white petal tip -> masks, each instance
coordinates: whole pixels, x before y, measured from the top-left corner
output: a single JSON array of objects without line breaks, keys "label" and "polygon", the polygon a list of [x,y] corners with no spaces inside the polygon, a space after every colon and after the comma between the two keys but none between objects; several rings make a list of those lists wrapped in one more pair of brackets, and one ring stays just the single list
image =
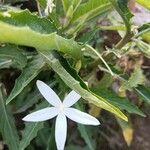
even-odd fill
[{"label": "white petal tip", "polygon": [[100,123],[96,118],[92,118],[94,119],[88,124],[87,122],[87,125],[91,125],[96,126],[100,125]]},{"label": "white petal tip", "polygon": [[30,118],[27,116],[25,117],[21,120],[29,122],[34,122],[30,119],[32,118]]},{"label": "white petal tip", "polygon": [[28,122],[39,122],[37,121],[32,119],[31,117],[27,116],[25,117],[21,120]]},{"label": "white petal tip", "polygon": [[37,80],[36,83],[38,85],[42,84],[43,82],[39,80]]},{"label": "white petal tip", "polygon": [[21,120],[25,121],[28,121],[27,117],[25,117]]},{"label": "white petal tip", "polygon": [[100,125],[100,123],[97,119],[97,122],[96,120],[94,125],[96,126]]}]

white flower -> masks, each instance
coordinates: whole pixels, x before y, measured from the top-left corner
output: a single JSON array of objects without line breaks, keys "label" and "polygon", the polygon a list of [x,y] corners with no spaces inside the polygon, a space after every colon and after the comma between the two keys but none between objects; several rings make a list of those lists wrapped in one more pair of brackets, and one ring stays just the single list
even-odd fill
[{"label": "white flower", "polygon": [[41,81],[38,80],[37,82],[37,86],[40,92],[43,96],[53,107],[48,107],[30,114],[23,118],[24,121],[36,122],[43,121],[50,119],[56,116],[57,116],[56,120],[55,129],[55,137],[57,148],[59,150],[64,150],[65,142],[66,142],[67,130],[67,121],[66,117],[76,122],[87,125],[99,125],[100,123],[97,119],[90,115],[86,113],[80,111],[70,107],[74,104],[82,97],[74,91],[71,91],[65,98],[63,102],[61,102],[61,101],[54,91],[47,85]]},{"label": "white flower", "polygon": [[45,10],[45,14],[47,15],[52,12],[53,8],[54,6],[55,8],[55,5],[53,1],[55,0],[47,0],[47,4]]}]

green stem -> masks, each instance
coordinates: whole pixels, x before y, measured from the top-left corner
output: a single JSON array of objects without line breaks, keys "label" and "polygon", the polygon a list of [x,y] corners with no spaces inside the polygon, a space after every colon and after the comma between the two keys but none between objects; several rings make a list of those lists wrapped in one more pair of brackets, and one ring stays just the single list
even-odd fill
[{"label": "green stem", "polygon": [[103,58],[94,48],[89,45],[86,45],[86,47],[90,48],[101,60],[107,68],[112,76],[114,76],[114,74],[109,66]]},{"label": "green stem", "polygon": [[124,46],[130,41],[133,36],[134,35],[130,32],[126,32],[125,36],[120,40],[122,41],[118,41],[120,42],[115,46],[116,49],[120,49]]},{"label": "green stem", "polygon": [[116,1],[117,0],[109,0],[115,9],[121,17],[125,25],[126,29],[126,33],[124,37],[122,39],[115,47],[115,48],[120,49],[124,46],[130,41],[133,36],[133,33],[131,31],[131,26],[128,20],[123,13],[119,7]]}]

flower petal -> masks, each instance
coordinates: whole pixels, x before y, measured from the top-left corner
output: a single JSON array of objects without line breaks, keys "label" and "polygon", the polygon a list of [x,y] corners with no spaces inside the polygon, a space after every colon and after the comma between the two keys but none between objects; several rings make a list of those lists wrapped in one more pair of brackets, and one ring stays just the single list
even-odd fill
[{"label": "flower petal", "polygon": [[71,91],[65,98],[63,102],[64,106],[69,107],[76,103],[81,97],[79,94],[74,91]]},{"label": "flower petal", "polygon": [[58,116],[58,109],[54,107],[47,107],[49,108],[45,108],[38,111],[32,113],[23,118],[22,120],[31,122],[35,122],[44,121],[52,118],[56,116],[57,114]]},{"label": "flower petal", "polygon": [[59,150],[64,150],[66,140],[67,134],[67,123],[66,116],[62,113],[61,113],[57,116],[56,120],[55,131],[55,137],[57,148]]},{"label": "flower petal", "polygon": [[85,113],[73,108],[66,108],[65,113],[66,116],[70,119],[74,121],[82,124],[91,125],[99,125],[100,123],[96,118],[86,113]]},{"label": "flower petal", "polygon": [[38,88],[40,92],[47,101],[51,104],[56,107],[60,106],[62,103],[61,101],[55,92],[47,85],[43,82],[38,80],[37,83],[36,82]]}]

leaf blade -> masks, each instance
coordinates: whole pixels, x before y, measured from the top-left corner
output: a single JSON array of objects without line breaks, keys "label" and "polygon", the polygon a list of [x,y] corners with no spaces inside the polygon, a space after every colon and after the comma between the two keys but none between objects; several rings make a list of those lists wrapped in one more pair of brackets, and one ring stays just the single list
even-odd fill
[{"label": "leaf blade", "polygon": [[[52,52],[41,52],[42,55],[45,59],[46,57],[47,62],[52,68],[60,77],[70,88],[74,90],[78,93],[86,100],[89,102],[94,104],[113,113],[119,117],[127,121],[127,117],[117,108],[112,105],[104,99],[93,93],[89,91],[86,85],[77,74],[73,68],[68,68],[72,71],[68,72],[67,72],[63,66],[61,64],[58,59],[56,59]],[[75,78],[72,76],[74,73],[75,77]],[[65,64],[67,65],[66,62]],[[72,74],[69,74],[70,73]]]},{"label": "leaf blade", "polygon": [[11,102],[26,86],[37,76],[43,67],[44,67],[45,63],[42,58],[37,56],[34,60],[29,63],[28,64],[25,69],[24,69],[22,73],[16,80],[15,85],[9,96],[6,101],[7,104]]},{"label": "leaf blade", "polygon": [[0,118],[0,130],[3,136],[4,140],[10,149],[11,150],[18,150],[19,137],[18,136],[14,121],[13,117],[9,111],[8,105],[6,109],[6,107],[3,97],[1,84],[0,87],[0,115],[1,113]]},{"label": "leaf blade", "polygon": [[[0,36],[0,42],[9,43],[20,45],[28,46],[45,51],[48,50],[52,50],[54,49],[70,55],[72,55],[73,58],[80,59],[82,56],[81,50],[82,46],[80,45],[72,39],[66,39],[58,35],[56,30],[49,31],[48,25],[52,24],[48,22],[45,26],[45,19],[41,18],[37,18],[37,16],[32,14],[27,11],[23,11],[23,15],[21,14],[22,10],[21,12],[8,12],[0,13],[0,34],[4,36]],[[22,22],[23,18],[24,14],[26,17],[26,12],[28,15],[27,14],[28,19],[27,20]],[[17,17],[15,19],[10,15],[15,14]],[[33,25],[32,20],[34,20],[34,24]]]}]

